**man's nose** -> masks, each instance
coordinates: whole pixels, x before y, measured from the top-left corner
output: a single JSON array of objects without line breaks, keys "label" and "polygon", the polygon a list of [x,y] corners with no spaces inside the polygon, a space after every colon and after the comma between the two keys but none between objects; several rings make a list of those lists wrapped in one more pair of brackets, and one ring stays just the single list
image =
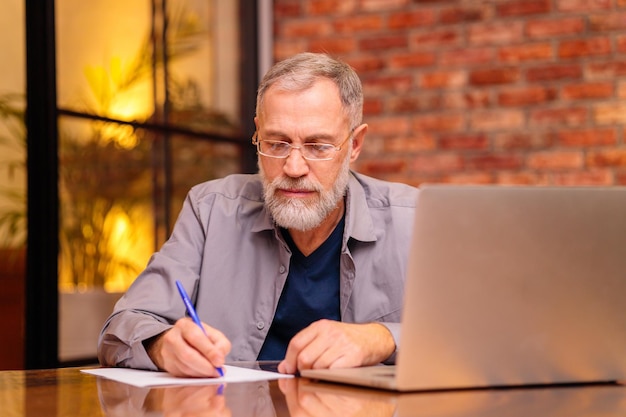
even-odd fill
[{"label": "man's nose", "polygon": [[301,148],[292,148],[289,154],[285,160],[285,163],[283,169],[286,175],[295,178],[301,177],[309,173],[309,165],[307,160],[303,157]]}]

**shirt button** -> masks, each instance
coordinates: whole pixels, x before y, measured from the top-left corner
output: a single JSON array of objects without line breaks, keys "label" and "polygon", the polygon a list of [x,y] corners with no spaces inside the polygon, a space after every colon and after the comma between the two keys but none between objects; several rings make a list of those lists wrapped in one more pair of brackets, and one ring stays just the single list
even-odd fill
[{"label": "shirt button", "polygon": [[256,326],[258,330],[262,330],[265,326],[265,323],[262,321],[258,321],[260,322],[257,322]]},{"label": "shirt button", "polygon": [[279,269],[279,271],[281,274],[285,272],[286,270],[285,266],[281,265]]}]

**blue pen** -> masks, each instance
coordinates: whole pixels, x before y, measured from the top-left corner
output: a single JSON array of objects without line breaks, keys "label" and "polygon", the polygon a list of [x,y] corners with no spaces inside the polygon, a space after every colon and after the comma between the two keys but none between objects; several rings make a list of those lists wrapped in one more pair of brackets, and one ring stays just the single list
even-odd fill
[{"label": "blue pen", "polygon": [[[187,311],[190,316],[195,323],[200,327],[204,334],[208,336],[192,304],[190,299],[185,290],[182,284],[179,280],[176,280],[176,284],[179,292],[184,303]],[[223,369],[220,367],[216,367],[216,369],[222,378],[224,375]]]}]

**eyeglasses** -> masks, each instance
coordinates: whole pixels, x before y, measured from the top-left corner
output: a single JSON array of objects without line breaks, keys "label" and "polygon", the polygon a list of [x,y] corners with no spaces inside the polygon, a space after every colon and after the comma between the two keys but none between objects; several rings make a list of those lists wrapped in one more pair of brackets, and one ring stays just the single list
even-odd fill
[{"label": "eyeglasses", "polygon": [[256,130],[252,138],[252,143],[256,145],[258,153],[264,156],[273,158],[284,159],[288,157],[293,149],[299,149],[304,159],[312,161],[320,161],[333,159],[336,153],[341,150],[342,146],[351,138],[352,132],[337,146],[326,143],[316,143],[318,142],[305,143],[300,146],[295,146],[288,142],[275,140],[265,140],[261,139]]}]

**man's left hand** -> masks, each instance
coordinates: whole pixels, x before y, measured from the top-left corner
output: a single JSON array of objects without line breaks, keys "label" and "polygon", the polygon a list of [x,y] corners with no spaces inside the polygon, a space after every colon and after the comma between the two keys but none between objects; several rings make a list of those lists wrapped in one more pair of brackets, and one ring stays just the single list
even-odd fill
[{"label": "man's left hand", "polygon": [[311,324],[293,337],[288,346],[285,358],[278,366],[278,372],[292,374],[305,369],[340,368],[363,366],[377,364],[387,359],[395,350],[395,343],[389,330],[380,323],[355,324],[326,320],[321,320]]}]

